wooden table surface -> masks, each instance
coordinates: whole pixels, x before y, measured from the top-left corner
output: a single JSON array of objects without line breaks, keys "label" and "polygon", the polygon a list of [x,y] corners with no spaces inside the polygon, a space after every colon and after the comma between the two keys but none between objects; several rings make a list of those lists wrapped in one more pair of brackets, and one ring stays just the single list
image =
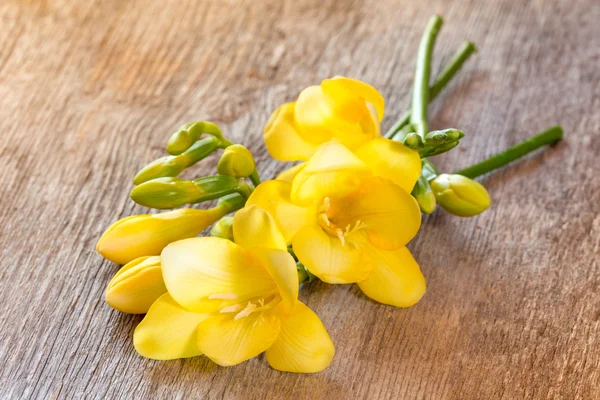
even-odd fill
[{"label": "wooden table surface", "polygon": [[[600,399],[600,160],[600,4],[595,0],[533,1],[341,1],[331,0],[251,1],[28,1],[4,0],[0,5],[0,399],[142,398],[310,399]],[[441,13],[446,21],[435,50],[434,71],[438,71],[465,38],[475,41],[480,50],[431,108],[432,128],[458,127],[468,133],[458,149],[435,159],[442,169],[450,170],[470,164],[559,122],[565,129],[567,140],[483,179],[494,201],[491,209],[476,218],[462,219],[440,211],[424,219],[423,228],[410,245],[428,280],[428,293],[414,308],[396,309],[371,302],[355,287],[314,283],[303,289],[300,297],[321,316],[336,345],[337,353],[329,369],[315,375],[284,374],[269,368],[262,356],[232,368],[220,368],[204,357],[166,362],[146,360],[136,354],[130,338],[141,317],[119,313],[104,304],[104,288],[119,266],[102,259],[93,249],[104,228],[117,219],[147,211],[128,199],[132,175],[147,162],[163,154],[167,138],[181,124],[207,118],[220,124],[229,137],[250,147],[265,178],[285,168],[267,157],[261,137],[262,126],[275,106],[294,98],[302,88],[337,74],[364,79],[386,96],[386,129],[408,104],[418,40],[430,14]],[[194,173],[208,173],[212,160]]]}]

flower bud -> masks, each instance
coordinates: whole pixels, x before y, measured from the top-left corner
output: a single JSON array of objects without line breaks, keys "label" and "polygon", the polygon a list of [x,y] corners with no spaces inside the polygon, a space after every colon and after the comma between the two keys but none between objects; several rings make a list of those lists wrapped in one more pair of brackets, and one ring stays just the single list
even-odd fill
[{"label": "flower bud", "polygon": [[225,216],[220,219],[213,227],[210,232],[210,236],[217,237],[233,241],[233,217],[229,216]]},{"label": "flower bud", "polygon": [[452,128],[448,129],[428,132],[425,137],[427,145],[434,145],[445,144],[459,140],[464,137],[464,133],[462,131]]},{"label": "flower bud", "polygon": [[452,149],[458,145],[459,141],[458,140],[452,142],[444,143],[437,145],[427,145],[422,148],[419,153],[422,158],[434,156],[448,151]]},{"label": "flower bud", "polygon": [[186,124],[178,129],[169,139],[166,147],[168,152],[173,155],[177,155],[182,153],[186,150],[196,141],[200,138],[202,132],[196,131],[190,131],[189,128],[194,124]]},{"label": "flower bud", "polygon": [[181,209],[159,214],[152,215],[148,214],[132,216],[119,220],[109,227],[101,237],[96,245],[96,249],[103,257],[120,264],[125,264],[137,258],[145,256],[159,255],[164,247],[175,241],[188,238],[195,237],[210,225],[229,212],[233,211],[227,203],[208,210]]},{"label": "flower bud", "polygon": [[[420,151],[419,152],[421,158],[429,157],[443,153],[455,147],[459,144],[459,140],[464,137],[464,133],[462,131],[452,128],[448,129],[436,131],[432,131],[426,134],[424,139],[424,143],[422,143],[420,148],[412,147]],[[394,140],[397,140],[396,137],[400,137],[402,131],[394,136]],[[408,141],[408,136],[404,139]]]},{"label": "flower bud", "polygon": [[134,176],[133,183],[137,185],[150,180],[161,177],[173,177],[179,175],[187,166],[183,159],[177,156],[166,156],[157,159],[147,165]]},{"label": "flower bud", "polygon": [[427,180],[421,175],[417,181],[413,189],[411,194],[417,201],[422,212],[426,214],[431,214],[435,209],[437,204],[435,196]]},{"label": "flower bud", "polygon": [[137,185],[153,179],[164,177],[175,177],[180,174],[183,170],[191,166],[200,161],[222,146],[221,140],[213,136],[209,136],[195,142],[181,154],[162,157],[149,164],[136,174],[134,178],[133,183]]},{"label": "flower bud", "polygon": [[167,292],[162,276],[161,261],[160,255],[151,257],[140,257],[128,263],[120,269],[110,282],[106,290],[106,302],[112,307],[120,311],[133,314],[145,314],[156,299]]},{"label": "flower bud", "polygon": [[166,209],[175,208],[185,204],[194,203],[204,195],[203,191],[191,181],[170,177],[158,178],[145,182],[134,188],[131,192],[130,196],[132,200],[141,205],[148,207],[160,209]]},{"label": "flower bud", "polygon": [[194,143],[200,139],[203,134],[211,135],[219,140],[222,146],[227,146],[231,144],[228,140],[224,138],[220,129],[216,124],[206,121],[197,121],[199,122],[190,123],[183,126],[176,132],[170,138],[167,145],[167,151],[173,155],[178,155],[189,149]]},{"label": "flower bud", "polygon": [[136,187],[131,191],[130,196],[135,202],[143,206],[160,209],[176,208],[185,204],[191,204],[219,198],[234,193],[238,193],[247,198],[250,193],[250,189],[244,180],[225,175],[203,177],[192,181],[175,178],[159,178],[145,182]]},{"label": "flower bud", "polygon": [[405,137],[402,143],[408,147],[412,149],[419,150],[423,147],[423,142],[421,138],[421,136],[414,132],[409,132]]},{"label": "flower bud", "polygon": [[411,124],[406,125],[391,138],[391,140],[400,142],[406,146],[414,150],[421,150],[424,145],[423,140],[420,135],[415,132]]},{"label": "flower bud", "polygon": [[455,174],[441,174],[432,181],[430,183],[438,203],[447,211],[458,216],[468,217],[476,215],[488,208],[491,202],[490,196],[484,186],[477,182],[464,176]]},{"label": "flower bud", "polygon": [[224,151],[222,156],[218,163],[217,168],[218,173],[224,175],[228,175],[239,178],[249,176],[255,169],[255,162],[251,152],[243,146],[239,144],[235,144],[226,148]]}]

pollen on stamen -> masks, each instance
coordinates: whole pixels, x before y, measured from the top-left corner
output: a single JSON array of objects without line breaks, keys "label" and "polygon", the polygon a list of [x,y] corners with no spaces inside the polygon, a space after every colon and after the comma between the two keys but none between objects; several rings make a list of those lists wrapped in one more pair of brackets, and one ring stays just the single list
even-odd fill
[{"label": "pollen on stamen", "polygon": [[342,247],[343,246],[345,246],[345,234],[340,228],[336,229],[336,233],[338,238],[340,239]]},{"label": "pollen on stamen", "polygon": [[249,302],[245,308],[237,314],[235,315],[234,320],[238,320],[245,317],[249,315],[253,312],[256,307],[256,305],[250,302]]},{"label": "pollen on stamen", "polygon": [[326,214],[320,214],[318,218],[326,225],[324,226],[331,227],[331,223],[327,217]]},{"label": "pollen on stamen", "polygon": [[220,313],[231,313],[240,311],[242,309],[242,305],[240,304],[236,304],[229,306],[225,307],[220,310]]},{"label": "pollen on stamen", "polygon": [[234,293],[220,293],[218,294],[212,294],[208,296],[208,299],[213,300],[211,299],[224,300],[236,300],[238,299],[238,295]]},{"label": "pollen on stamen", "polygon": [[331,205],[331,201],[329,197],[325,197],[323,201],[323,210],[326,212],[330,209]]},{"label": "pollen on stamen", "polygon": [[367,228],[367,224],[364,222],[360,220],[359,219],[356,223],[354,230],[359,230]]}]

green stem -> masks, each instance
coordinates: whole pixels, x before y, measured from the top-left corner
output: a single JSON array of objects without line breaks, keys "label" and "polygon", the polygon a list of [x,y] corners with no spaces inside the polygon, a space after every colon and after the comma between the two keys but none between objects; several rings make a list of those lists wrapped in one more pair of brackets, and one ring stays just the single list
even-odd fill
[{"label": "green stem", "polygon": [[255,169],[249,176],[250,181],[251,181],[255,188],[261,183],[261,182],[257,169]]},{"label": "green stem", "polygon": [[563,129],[559,126],[555,126],[530,138],[504,151],[478,163],[463,169],[454,173],[465,176],[470,178],[474,178],[499,168],[545,145],[553,144],[559,141],[563,135]]},{"label": "green stem", "polygon": [[[437,78],[433,85],[429,89],[429,102],[431,103],[452,79],[471,55],[475,53],[477,49],[474,43],[466,40],[461,46],[450,61],[444,68]],[[404,127],[409,124],[411,116],[411,111],[407,110],[402,116],[388,131],[385,135],[386,138],[391,138]]]},{"label": "green stem", "polygon": [[420,161],[422,161],[422,175],[428,182],[434,179],[439,175],[439,171],[438,170],[433,163],[426,158],[424,158]]},{"label": "green stem", "polygon": [[417,134],[419,134],[425,143],[425,136],[428,132],[428,126],[427,109],[429,101],[429,85],[431,66],[431,58],[436,37],[443,23],[442,17],[434,16],[429,20],[420,43],[417,59],[412,101],[412,114],[409,122],[414,126]]},{"label": "green stem", "polygon": [[478,51],[474,43],[469,41],[465,41],[458,50],[450,61],[438,76],[435,82],[430,89],[430,99],[433,100],[449,82],[471,55]]}]

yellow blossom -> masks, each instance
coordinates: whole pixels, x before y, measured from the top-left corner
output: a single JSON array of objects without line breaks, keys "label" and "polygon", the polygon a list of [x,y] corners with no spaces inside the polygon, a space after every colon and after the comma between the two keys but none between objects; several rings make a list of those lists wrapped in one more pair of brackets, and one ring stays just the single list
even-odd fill
[{"label": "yellow blossom", "polygon": [[[320,86],[312,86],[301,92],[298,101],[282,105],[271,116],[264,129],[264,138],[267,149],[273,157],[282,161],[306,161],[315,153],[320,146],[330,141],[338,141],[371,167],[375,175],[384,176],[400,186],[410,193],[421,172],[419,153],[398,142],[381,137],[379,125],[384,113],[384,100],[380,93],[368,84],[357,80],[341,77],[324,80]],[[290,182],[303,169],[305,164],[301,163],[279,174],[276,179]]]},{"label": "yellow blossom", "polygon": [[[328,283],[346,283],[357,282],[366,295],[380,302],[400,307],[410,306],[417,302],[425,292],[425,281],[417,263],[405,246],[416,234],[420,226],[421,216],[418,204],[409,193],[420,173],[421,163],[395,142],[372,140],[353,153],[342,144],[335,141],[323,144],[311,158],[297,173],[291,182],[277,180],[265,182],[258,186],[248,200],[247,205],[257,205],[268,211],[276,221],[288,244],[292,244],[295,254],[311,273]],[[401,161],[396,162],[394,157],[388,157],[396,151]]]},{"label": "yellow blossom", "polygon": [[384,99],[375,88],[358,80],[341,77],[323,80],[319,86],[311,86],[303,90],[296,101],[282,105],[271,115],[264,129],[264,138],[267,149],[274,158],[283,161],[307,160],[316,150],[320,144],[336,139],[353,151],[372,139],[380,137],[380,125],[384,112]]},{"label": "yellow blossom", "polygon": [[234,242],[216,237],[191,238],[172,243],[163,250],[161,257],[164,280],[168,291],[153,304],[145,318],[135,330],[134,341],[137,352],[146,357],[156,359],[170,359],[188,357],[204,354],[219,365],[226,366],[237,364],[266,351],[267,362],[275,369],[293,372],[317,372],[327,367],[334,354],[334,346],[318,316],[298,300],[298,279],[295,261],[288,253],[285,240],[271,216],[259,207],[251,206],[236,212],[233,224]]}]

